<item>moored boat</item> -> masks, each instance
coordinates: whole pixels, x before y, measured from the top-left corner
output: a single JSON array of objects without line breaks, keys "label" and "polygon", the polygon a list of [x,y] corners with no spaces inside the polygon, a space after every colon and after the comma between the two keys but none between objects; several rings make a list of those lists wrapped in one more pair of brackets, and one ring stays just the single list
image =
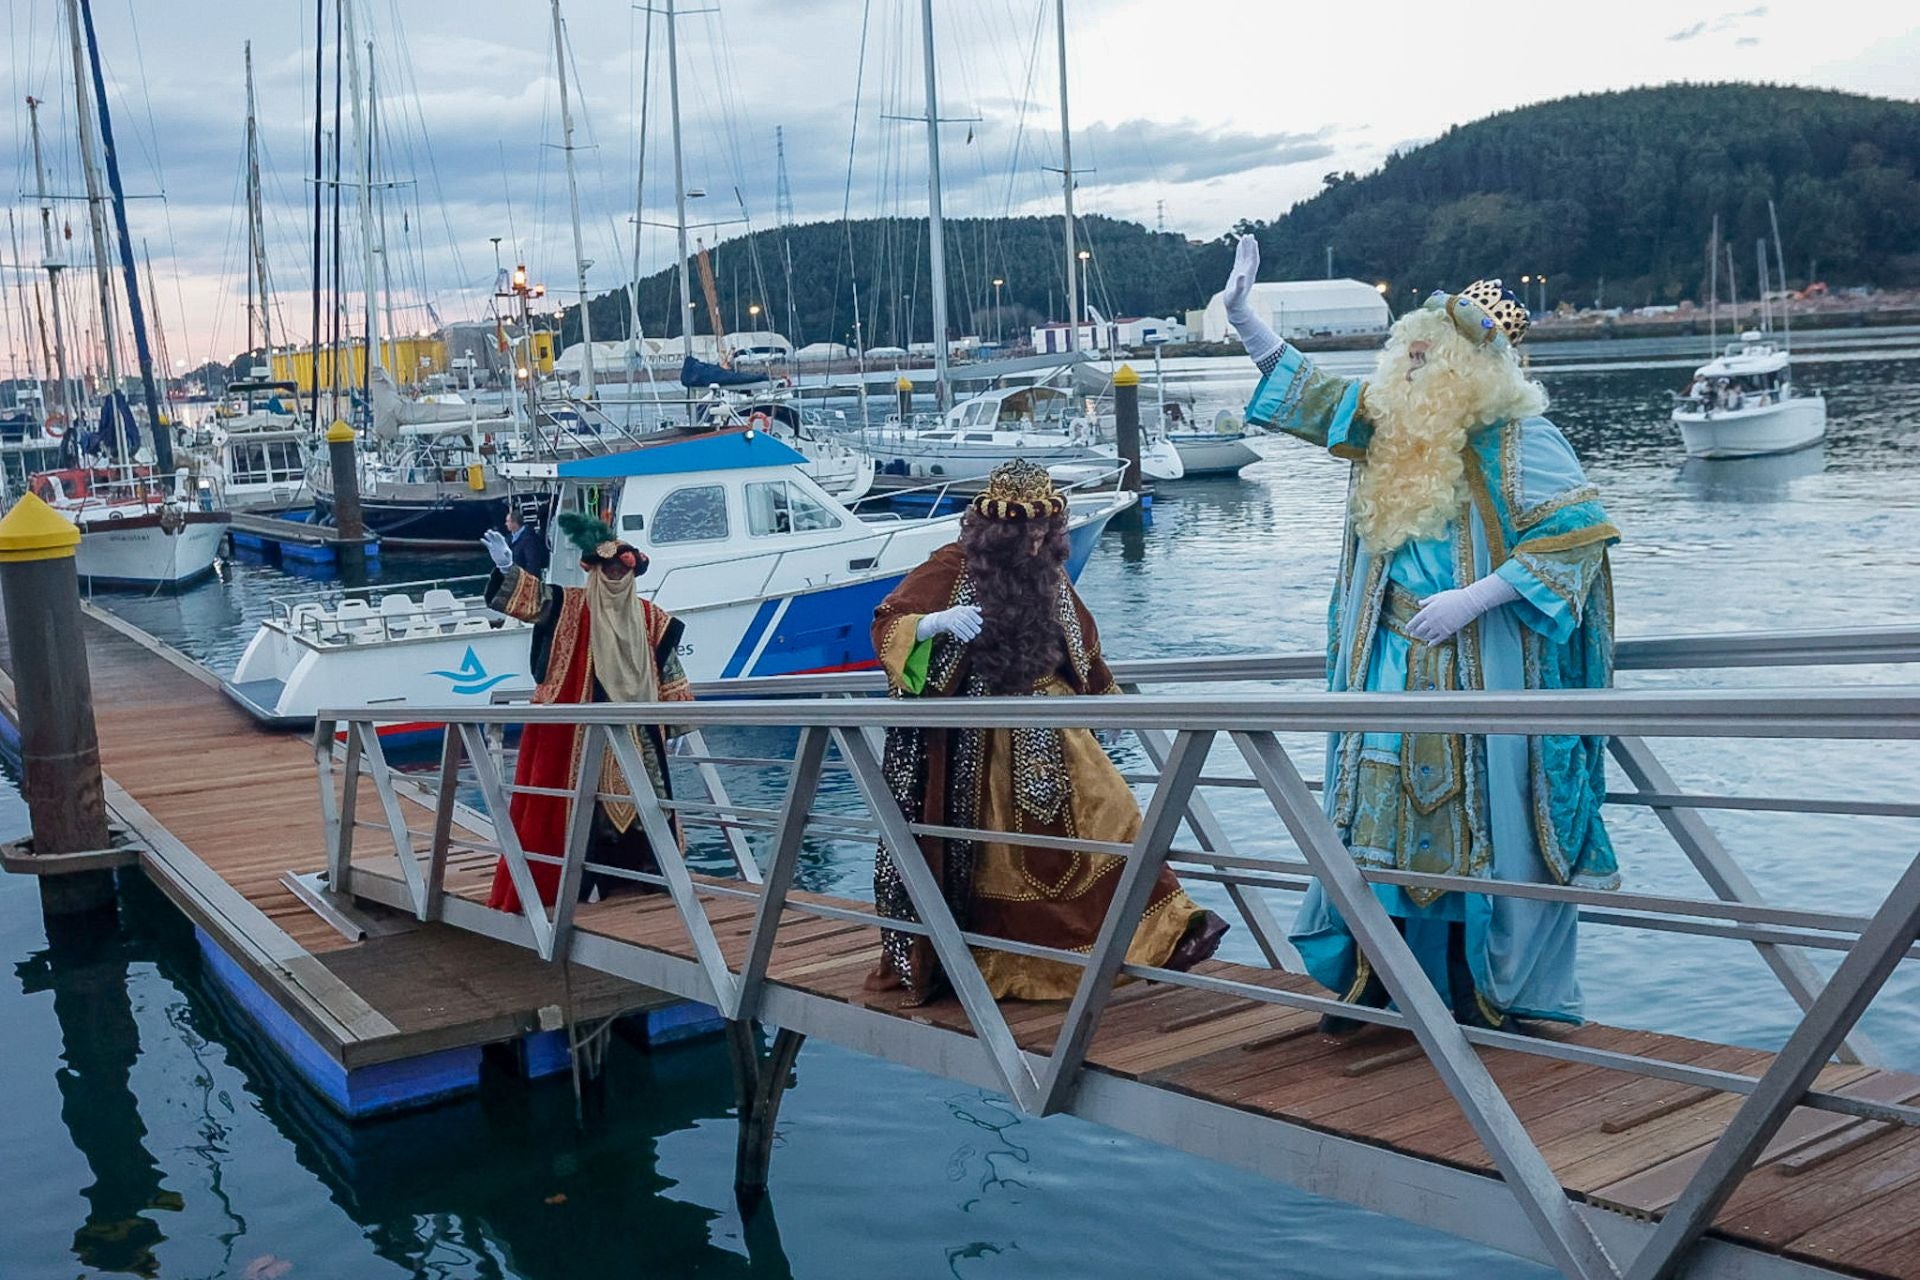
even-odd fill
[{"label": "moored boat", "polygon": [[168,589],[183,587],[212,572],[230,516],[211,504],[200,508],[164,491],[161,481],[139,468],[75,467],[38,473],[29,482],[31,490],[80,529],[82,537],[76,552],[76,573],[94,585]]},{"label": "moored boat", "polygon": [[[679,656],[695,681],[867,669],[877,664],[869,636],[873,610],[908,572],[958,535],[959,516],[862,518],[823,490],[804,472],[802,455],[775,438],[743,429],[567,461],[505,463],[501,468],[518,485],[546,487],[558,509],[599,513],[651,559],[639,590],[686,624]],[[322,706],[355,703],[447,705],[450,697],[480,700],[529,687],[526,630],[490,611],[476,592],[454,593],[447,584],[413,597],[402,587],[349,595],[331,606],[289,604],[262,623],[227,688],[257,718],[283,727],[308,723]],[[1108,520],[1135,501],[1134,494],[1109,489],[1069,491],[1070,574],[1078,576]],[[585,579],[575,559],[558,550],[549,577],[558,585],[577,585]]]}]

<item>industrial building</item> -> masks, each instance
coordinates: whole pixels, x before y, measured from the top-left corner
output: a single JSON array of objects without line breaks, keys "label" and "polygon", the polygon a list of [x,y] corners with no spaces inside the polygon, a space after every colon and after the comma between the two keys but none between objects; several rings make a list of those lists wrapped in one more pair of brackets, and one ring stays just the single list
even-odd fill
[{"label": "industrial building", "polygon": [[[1353,279],[1328,279],[1324,280],[1255,283],[1250,303],[1255,313],[1284,338],[1367,335],[1384,333],[1392,321],[1387,301],[1376,285]],[[1234,336],[1226,318],[1222,295],[1216,292],[1203,313],[1204,339],[1211,342],[1230,341]]]}]

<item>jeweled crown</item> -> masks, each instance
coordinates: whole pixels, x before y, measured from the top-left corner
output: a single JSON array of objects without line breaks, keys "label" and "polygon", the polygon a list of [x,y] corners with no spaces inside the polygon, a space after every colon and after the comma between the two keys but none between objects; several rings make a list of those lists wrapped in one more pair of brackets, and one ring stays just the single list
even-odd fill
[{"label": "jeweled crown", "polygon": [[977,513],[996,519],[1050,517],[1064,512],[1066,504],[1045,468],[1024,459],[1017,459],[995,466],[983,490],[973,499],[972,506]]},{"label": "jeweled crown", "polygon": [[1523,340],[1530,326],[1530,313],[1522,301],[1498,278],[1477,280],[1446,300],[1446,309],[1458,328],[1477,341],[1488,342],[1504,339],[1508,344],[1517,345]]}]

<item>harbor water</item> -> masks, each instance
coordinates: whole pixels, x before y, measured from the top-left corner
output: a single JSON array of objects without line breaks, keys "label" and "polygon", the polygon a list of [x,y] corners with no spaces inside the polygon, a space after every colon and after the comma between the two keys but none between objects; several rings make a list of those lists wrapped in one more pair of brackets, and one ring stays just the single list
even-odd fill
[{"label": "harbor water", "polygon": [[[7,1092],[0,1170],[14,1201],[0,1223],[0,1280],[103,1275],[307,1280],[311,1277],[1277,1277],[1546,1276],[1546,1269],[1063,1117],[1034,1122],[993,1095],[815,1042],[805,1048],[783,1112],[768,1208],[744,1225],[732,1200],[732,1084],[724,1049],[713,1042],[645,1054],[616,1040],[604,1090],[580,1127],[566,1079],[532,1087],[491,1077],[477,1097],[384,1122],[348,1127],[292,1079],[202,972],[192,931],[153,890],[129,887],[118,937],[46,938],[30,881],[0,876],[0,947],[13,981],[0,983],[0,1084]],[[1535,365],[1625,540],[1613,559],[1622,636],[1909,623],[1920,591],[1920,333],[1877,333],[1805,338],[1795,349],[1800,384],[1826,394],[1831,428],[1824,447],[1776,459],[1683,464],[1666,407],[1700,355],[1698,344],[1660,341],[1541,347]],[[1343,502],[1345,465],[1275,439],[1241,478],[1163,486],[1146,532],[1106,535],[1080,583],[1111,657],[1320,651]],[[1746,943],[1590,926],[1581,937],[1588,1016],[1621,1025],[1776,1048],[1796,1009]],[[1916,849],[1913,821],[1717,812],[1708,819],[1771,902],[1844,911],[1869,910]],[[1663,741],[1654,744],[1684,789],[1798,797],[1910,798],[1920,773],[1911,744]],[[99,596],[96,602],[225,673],[276,596],[323,596],[329,584],[235,563],[181,597]],[[1648,811],[1614,807],[1608,814],[1629,889],[1699,896],[1705,889]],[[1920,1072],[1920,978],[1898,973],[1862,1023],[1892,1067]],[[1749,687],[1909,681],[1899,670],[1838,668],[1627,675],[1622,683]],[[1204,414],[1243,399],[1252,382],[1243,362],[1170,362],[1169,384],[1191,390]],[[872,850],[837,844],[808,850],[803,887],[865,896]],[[378,572],[389,582],[478,571],[485,559],[389,556]],[[1212,797],[1235,832],[1275,828],[1249,792]],[[26,816],[10,778],[0,792],[0,839],[24,834]],[[1318,747],[1289,739],[1315,777]],[[1358,372],[1368,356],[1328,356],[1328,364]],[[739,798],[762,799],[773,784],[745,781]],[[1224,954],[1255,956],[1241,929]],[[1242,852],[1282,852],[1279,834]]]}]

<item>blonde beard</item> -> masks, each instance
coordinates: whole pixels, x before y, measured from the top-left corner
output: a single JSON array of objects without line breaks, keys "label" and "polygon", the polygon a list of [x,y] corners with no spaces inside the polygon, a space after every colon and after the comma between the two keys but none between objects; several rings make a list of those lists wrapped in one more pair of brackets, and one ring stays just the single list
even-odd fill
[{"label": "blonde beard", "polygon": [[[1464,452],[1470,432],[1482,426],[1543,412],[1548,402],[1543,388],[1528,379],[1514,354],[1477,346],[1440,311],[1421,308],[1396,322],[1363,393],[1363,407],[1374,428],[1363,463],[1358,464],[1351,511],[1361,540],[1371,553],[1385,555],[1412,539],[1438,537],[1467,498]],[[1409,352],[1411,343],[1429,342],[1424,363],[1416,366]]]}]

